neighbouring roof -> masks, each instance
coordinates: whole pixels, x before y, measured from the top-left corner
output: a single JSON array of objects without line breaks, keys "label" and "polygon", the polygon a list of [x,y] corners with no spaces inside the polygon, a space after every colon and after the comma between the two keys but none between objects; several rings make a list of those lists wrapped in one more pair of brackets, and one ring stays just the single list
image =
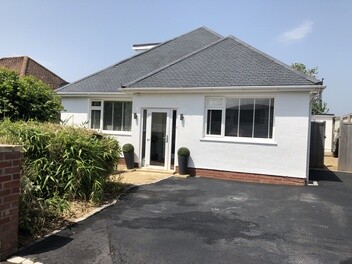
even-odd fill
[{"label": "neighbouring roof", "polygon": [[54,89],[61,87],[69,83],[60,77],[34,60],[27,56],[21,56],[19,57],[12,57],[0,58],[0,68],[3,67],[12,70],[16,72],[21,76],[27,76],[31,75],[41,80],[45,83],[49,85]]},{"label": "neighbouring roof", "polygon": [[256,86],[295,86],[322,85],[321,81],[297,71],[291,67],[267,55],[232,36],[224,37],[206,28],[203,27],[161,44],[147,51],[143,52],[101,71],[59,89],[57,93],[105,93],[122,91],[125,87],[130,89],[137,88],[166,88],[209,87]]}]

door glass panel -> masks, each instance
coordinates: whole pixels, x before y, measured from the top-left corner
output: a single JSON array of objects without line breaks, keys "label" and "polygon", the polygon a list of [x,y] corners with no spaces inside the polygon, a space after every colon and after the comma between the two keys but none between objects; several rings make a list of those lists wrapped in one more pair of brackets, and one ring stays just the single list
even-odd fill
[{"label": "door glass panel", "polygon": [[150,165],[157,166],[161,166],[163,167],[165,163],[165,151],[166,129],[167,113],[162,113],[154,112],[152,113],[151,128],[151,136],[150,159]]}]

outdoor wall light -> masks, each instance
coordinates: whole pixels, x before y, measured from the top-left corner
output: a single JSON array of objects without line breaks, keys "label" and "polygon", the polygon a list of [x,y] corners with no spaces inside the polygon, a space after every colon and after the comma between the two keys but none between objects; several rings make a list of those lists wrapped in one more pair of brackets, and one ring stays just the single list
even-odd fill
[{"label": "outdoor wall light", "polygon": [[180,114],[180,119],[181,121],[184,120],[184,115],[182,114]]},{"label": "outdoor wall light", "polygon": [[137,113],[134,113],[133,115],[134,119],[137,119]]}]

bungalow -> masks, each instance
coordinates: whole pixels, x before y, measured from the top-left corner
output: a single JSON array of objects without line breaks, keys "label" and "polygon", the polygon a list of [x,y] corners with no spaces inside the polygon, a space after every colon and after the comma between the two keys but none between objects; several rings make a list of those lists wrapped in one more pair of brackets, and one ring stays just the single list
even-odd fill
[{"label": "bungalow", "polygon": [[167,170],[177,170],[177,148],[184,146],[190,149],[191,155],[189,163],[191,175],[233,179],[254,182],[296,184],[304,184],[308,177],[310,118],[312,97],[324,88],[321,81],[301,73],[232,36],[224,37],[206,28],[203,27],[160,44],[98,72],[58,89],[57,93],[62,96],[62,102],[66,111],[61,113],[61,119],[72,125],[84,125],[117,138],[120,144],[131,143],[135,146],[135,161],[139,167]]}]

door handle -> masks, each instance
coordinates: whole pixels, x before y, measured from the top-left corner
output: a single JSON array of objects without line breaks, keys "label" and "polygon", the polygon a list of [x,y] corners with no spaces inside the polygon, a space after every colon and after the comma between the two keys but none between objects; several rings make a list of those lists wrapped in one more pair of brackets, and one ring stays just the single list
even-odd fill
[{"label": "door handle", "polygon": [[165,143],[168,143],[168,135],[166,135],[165,138]]}]

